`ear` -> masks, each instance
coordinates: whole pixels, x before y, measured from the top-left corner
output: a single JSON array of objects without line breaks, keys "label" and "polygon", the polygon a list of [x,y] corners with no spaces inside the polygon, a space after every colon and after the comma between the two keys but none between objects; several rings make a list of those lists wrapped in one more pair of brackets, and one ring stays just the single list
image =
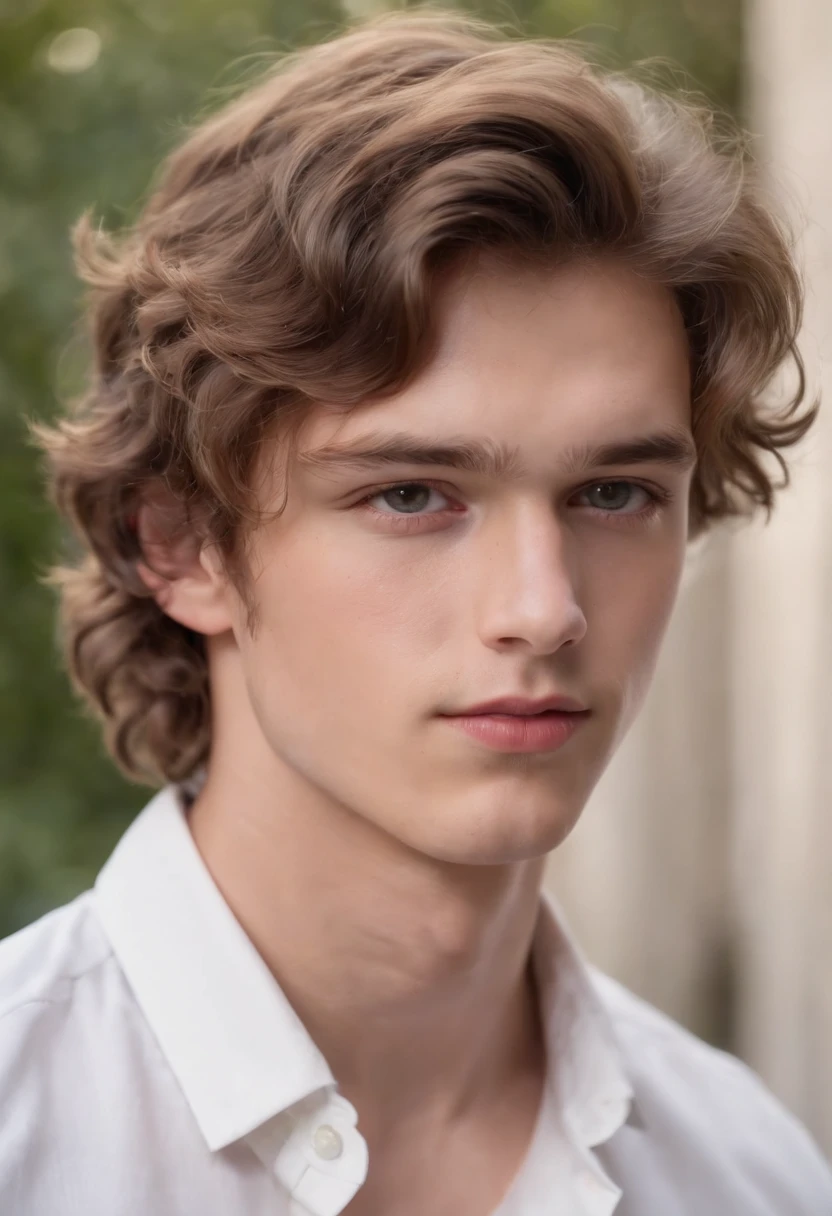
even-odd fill
[{"label": "ear", "polygon": [[216,635],[232,629],[230,606],[231,585],[216,550],[205,543],[182,503],[165,487],[160,484],[144,490],[136,516],[136,532],[145,561],[137,562],[137,571],[165,614],[188,628],[204,635]]}]

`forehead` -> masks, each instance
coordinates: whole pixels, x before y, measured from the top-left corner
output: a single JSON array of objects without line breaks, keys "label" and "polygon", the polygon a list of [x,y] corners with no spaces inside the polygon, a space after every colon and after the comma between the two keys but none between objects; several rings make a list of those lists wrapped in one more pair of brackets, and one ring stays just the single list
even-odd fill
[{"label": "forehead", "polygon": [[479,436],[514,450],[522,464],[532,467],[538,454],[550,459],[560,447],[601,444],[661,430],[690,427],[690,379],[687,335],[673,294],[619,262],[598,260],[544,268],[482,260],[470,270],[447,281],[436,299],[438,340],[430,362],[401,393],[336,414],[315,410],[302,430],[301,455],[335,443],[349,443],[386,429],[439,439],[462,433]]}]

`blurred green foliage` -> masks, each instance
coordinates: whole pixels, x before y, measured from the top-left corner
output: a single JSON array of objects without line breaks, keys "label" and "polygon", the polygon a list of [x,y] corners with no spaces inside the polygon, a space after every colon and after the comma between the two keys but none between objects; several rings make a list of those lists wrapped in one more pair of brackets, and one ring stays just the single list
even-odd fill
[{"label": "blurred green foliage", "polygon": [[[185,120],[217,103],[264,53],[317,40],[349,21],[384,7],[362,0],[211,0],[0,0],[0,936],[83,890],[149,791],[125,783],[103,753],[96,726],[76,707],[62,672],[55,637],[53,596],[39,580],[61,548],[60,528],[43,499],[36,453],[26,439],[25,417],[48,418],[81,384],[84,348],[78,337],[78,289],[72,273],[68,232],[74,220],[90,205],[108,226],[121,226],[135,213],[161,155],[176,141]],[[739,0],[517,0],[512,4],[485,1],[460,6],[530,34],[573,35],[596,44],[617,63],[659,56],[682,64],[698,87],[729,111],[737,108],[740,49]]]}]

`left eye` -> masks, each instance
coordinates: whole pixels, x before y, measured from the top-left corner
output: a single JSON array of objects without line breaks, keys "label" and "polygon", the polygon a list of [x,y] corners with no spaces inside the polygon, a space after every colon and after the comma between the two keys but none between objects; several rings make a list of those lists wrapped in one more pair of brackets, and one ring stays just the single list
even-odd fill
[{"label": "left eye", "polygon": [[377,499],[381,499],[401,510],[393,509],[392,514],[412,515],[424,510],[432,494],[437,494],[441,499],[445,497],[433,487],[420,483],[406,483],[394,486],[379,492],[366,500],[371,504]]},{"label": "left eye", "polygon": [[634,483],[626,481],[613,481],[611,482],[599,482],[582,490],[580,495],[590,507],[607,512],[623,514],[638,513],[651,501],[651,496],[645,488]]}]

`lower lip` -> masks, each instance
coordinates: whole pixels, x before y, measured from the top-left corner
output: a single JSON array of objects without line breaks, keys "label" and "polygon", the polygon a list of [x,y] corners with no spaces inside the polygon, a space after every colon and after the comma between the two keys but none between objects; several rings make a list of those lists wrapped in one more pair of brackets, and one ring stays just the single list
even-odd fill
[{"label": "lower lip", "polygon": [[448,716],[447,720],[456,725],[470,736],[495,750],[504,752],[525,753],[557,750],[571,739],[577,729],[589,715],[589,711],[576,712],[555,712],[526,716],[491,714]]}]

